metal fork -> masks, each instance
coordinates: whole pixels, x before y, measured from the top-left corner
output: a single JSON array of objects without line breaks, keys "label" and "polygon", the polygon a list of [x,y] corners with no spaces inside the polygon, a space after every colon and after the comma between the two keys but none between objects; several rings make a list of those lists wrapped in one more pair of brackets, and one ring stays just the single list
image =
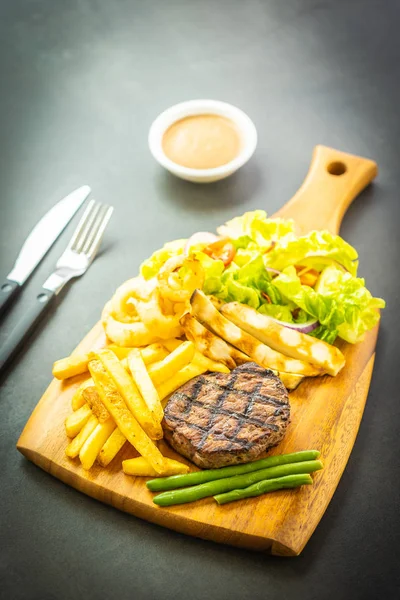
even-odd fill
[{"label": "metal fork", "polygon": [[95,257],[105,230],[113,211],[113,207],[91,200],[88,205],[66,249],[57,262],[55,271],[48,277],[39,293],[35,299],[35,303],[11,333],[5,343],[0,349],[0,371],[6,366],[32,331],[35,326],[64,286],[70,279],[83,275],[93,261]]}]

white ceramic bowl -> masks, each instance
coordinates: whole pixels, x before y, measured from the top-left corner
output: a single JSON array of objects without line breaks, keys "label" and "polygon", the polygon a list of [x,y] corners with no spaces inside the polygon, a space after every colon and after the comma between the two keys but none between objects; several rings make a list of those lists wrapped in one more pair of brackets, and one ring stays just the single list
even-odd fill
[{"label": "white ceramic bowl", "polygon": [[[175,175],[186,180],[199,183],[208,183],[223,179],[234,173],[250,159],[254,152],[257,144],[257,133],[254,123],[245,113],[236,107],[227,103],[213,100],[192,100],[177,104],[169,108],[159,115],[151,125],[148,140],[150,150],[153,156],[162,166]],[[200,114],[213,114],[222,116],[231,120],[236,124],[241,140],[241,150],[238,156],[228,163],[216,168],[204,169],[195,169],[182,166],[169,159],[165,154],[162,148],[162,140],[165,132],[175,122],[186,117]]]}]

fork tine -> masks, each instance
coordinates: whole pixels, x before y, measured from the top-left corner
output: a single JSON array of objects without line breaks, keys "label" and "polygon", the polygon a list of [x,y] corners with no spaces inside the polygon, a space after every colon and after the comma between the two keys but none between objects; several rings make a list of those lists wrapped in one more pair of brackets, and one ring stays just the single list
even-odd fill
[{"label": "fork tine", "polygon": [[92,198],[88,204],[78,224],[68,245],[68,249],[72,249],[74,246],[77,240],[81,234],[96,203]]},{"label": "fork tine", "polygon": [[95,256],[103,236],[108,223],[110,219],[114,209],[112,206],[105,206],[106,209],[96,233],[92,240],[91,244],[87,252],[89,259],[92,260]]},{"label": "fork tine", "polygon": [[108,207],[107,205],[101,204],[99,210],[96,214],[96,216],[92,223],[89,231],[85,238],[84,243],[81,248],[81,252],[87,254],[92,243],[93,239],[94,239],[101,224]]},{"label": "fork tine", "polygon": [[85,244],[88,237],[91,233],[92,229],[96,222],[98,215],[101,210],[102,204],[99,202],[95,202],[90,213],[89,213],[85,224],[76,240],[72,250],[79,253],[81,252]]}]

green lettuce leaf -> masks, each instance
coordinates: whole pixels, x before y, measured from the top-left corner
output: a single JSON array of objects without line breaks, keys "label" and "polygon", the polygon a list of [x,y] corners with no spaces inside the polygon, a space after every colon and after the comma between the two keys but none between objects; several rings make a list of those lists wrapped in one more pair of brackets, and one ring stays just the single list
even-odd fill
[{"label": "green lettuce leaf", "polygon": [[294,321],[292,314],[290,305],[278,305],[266,303],[265,302],[258,310],[260,313],[276,319],[285,322],[289,323],[293,323]]},{"label": "green lettuce leaf", "polygon": [[236,242],[236,247],[246,248],[251,241],[262,248],[270,247],[271,242],[285,237],[291,234],[294,235],[294,223],[292,220],[274,219],[268,219],[265,211],[261,210],[247,212],[227,222],[222,226],[217,229],[219,234],[230,238]]},{"label": "green lettuce leaf", "polygon": [[224,263],[220,260],[214,260],[206,254],[200,251],[196,251],[194,254],[195,258],[200,261],[205,273],[205,280],[203,286],[204,293],[210,295],[216,295],[221,291],[222,287],[221,277],[225,269]]},{"label": "green lettuce leaf", "polygon": [[343,266],[350,273],[355,276],[357,274],[358,260],[358,255],[356,250],[339,236],[334,235],[327,231],[313,231],[307,235],[297,238],[287,237],[280,240],[269,253],[265,255],[265,265],[280,271],[291,265],[302,264],[309,264],[315,267],[322,266],[329,258],[329,262],[335,261]]},{"label": "green lettuce leaf", "polygon": [[236,301],[246,304],[257,309],[267,301],[264,293],[270,298],[271,302],[278,303],[281,301],[281,295],[271,282],[271,278],[264,266],[262,256],[259,254],[253,259],[247,262],[242,266],[233,263],[222,272],[220,266],[217,270],[214,263],[222,261],[214,261],[207,256],[196,254],[205,270],[205,279],[203,290],[206,294],[212,294],[221,299],[227,302]]},{"label": "green lettuce leaf", "polygon": [[[205,276],[203,290],[206,294],[215,296],[226,302],[236,301],[249,305],[264,314],[288,323],[304,323],[314,318],[321,323],[310,335],[331,343],[339,336],[352,343],[362,340],[366,331],[372,328],[379,319],[378,309],[385,306],[384,300],[373,297],[366,288],[364,280],[357,277],[358,257],[356,250],[341,238],[326,231],[314,231],[302,237],[296,237],[294,224],[292,220],[268,219],[265,211],[255,209],[231,220],[217,230],[219,234],[230,238],[236,249],[235,258],[226,268],[222,261],[213,259],[203,252],[204,244],[196,244],[189,253],[201,262]],[[141,265],[140,272],[146,280],[157,275],[160,269],[169,258],[183,254],[187,240],[181,239],[166,244]],[[302,285],[295,268],[300,265],[316,269],[320,274],[315,288]],[[183,279],[186,275],[186,268],[184,263],[178,273]],[[267,268],[279,271],[278,277]]]},{"label": "green lettuce leaf", "polygon": [[329,344],[333,344],[336,339],[338,334],[338,330],[331,330],[322,325],[321,325],[308,334],[309,336],[315,337]]},{"label": "green lettuce leaf", "polygon": [[[318,319],[321,325],[333,335],[334,331],[342,338],[351,343],[355,343],[362,340],[366,331],[372,328],[378,321],[380,317],[379,313],[376,309],[385,307],[385,303],[382,299],[372,297],[371,293],[365,287],[364,279],[355,277],[334,266],[328,266],[322,273],[315,289],[308,286],[302,285],[294,267],[288,267],[278,276],[273,280],[273,284],[279,291],[284,299],[293,303],[311,316]],[[320,334],[325,333],[321,329]],[[318,334],[315,330],[314,335]]]}]

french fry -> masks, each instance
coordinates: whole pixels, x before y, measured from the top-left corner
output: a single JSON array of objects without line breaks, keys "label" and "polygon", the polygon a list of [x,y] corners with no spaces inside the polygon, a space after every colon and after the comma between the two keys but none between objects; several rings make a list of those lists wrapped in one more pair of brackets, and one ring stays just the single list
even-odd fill
[{"label": "french fry", "polygon": [[104,423],[99,423],[92,432],[83,444],[79,453],[79,457],[83,467],[85,470],[89,470],[93,465],[104,444],[116,428],[115,422],[111,419],[110,419]]},{"label": "french fry", "polygon": [[93,414],[97,417],[99,423],[103,423],[107,421],[110,417],[109,413],[102,402],[96,389],[94,385],[85,388],[82,393]]},{"label": "french fry", "polygon": [[298,375],[316,376],[322,374],[322,369],[316,367],[304,361],[296,359],[290,358],[272,349],[268,346],[262,343],[253,336],[239,328],[220,313],[202,291],[196,289],[191,298],[192,311],[194,315],[200,322],[208,327],[215,333],[240,350],[251,357],[257,363],[265,367],[281,372],[292,373]]},{"label": "french fry", "polygon": [[170,338],[166,340],[163,340],[162,345],[170,352],[174,351],[175,349],[183,343],[183,341],[179,339],[175,338]]},{"label": "french fry", "polygon": [[[143,348],[124,348],[116,346],[109,346],[108,349],[112,350],[117,356],[121,361],[124,366],[127,366],[127,357],[132,350],[138,350],[143,358],[145,365],[148,365],[161,360],[168,356],[169,353],[164,346],[159,343],[155,343]],[[115,353],[114,348],[118,348],[120,350]],[[126,349],[128,352],[124,353]]]},{"label": "french fry", "polygon": [[164,347],[164,346],[159,343],[155,343],[140,349],[141,354],[145,365],[148,365],[161,360],[168,356],[168,351]]},{"label": "french fry", "polygon": [[165,358],[161,362],[154,363],[148,367],[148,372],[154,384],[155,385],[159,385],[164,381],[170,378],[175,373],[179,371],[188,364],[190,363],[193,358],[195,352],[195,348],[192,342],[187,341],[182,343]]},{"label": "french fry", "polygon": [[101,399],[120,430],[121,432],[140,454],[147,459],[154,469],[158,472],[162,472],[164,468],[164,459],[157,447],[142,428],[128,408],[123,399],[112,377],[104,367],[101,361],[97,359],[89,361],[89,370],[94,380]]},{"label": "french fry", "polygon": [[162,403],[163,408],[167,402],[166,398],[176,390],[188,381],[193,378],[203,373],[209,369],[203,365],[195,364],[192,362],[170,378],[158,386],[157,387],[158,394]]},{"label": "french fry", "polygon": [[66,433],[68,437],[73,438],[80,432],[83,427],[87,422],[92,414],[91,408],[87,403],[67,417],[65,423]]},{"label": "french fry", "polygon": [[95,354],[95,355],[101,362],[113,380],[116,387],[121,395],[127,406],[141,426],[149,435],[153,439],[160,439],[163,435],[162,429],[160,423],[151,412],[139,392],[132,378],[126,371],[116,356],[109,349],[104,349]]},{"label": "french fry", "polygon": [[83,382],[77,389],[74,394],[72,398],[71,405],[72,403],[72,409],[75,411],[82,407],[86,402],[85,398],[83,396],[83,391],[89,387],[94,386],[94,382],[90,377],[89,379]]},{"label": "french fry", "polygon": [[111,344],[106,347],[110,350],[121,360],[127,357],[130,352],[131,352],[133,348],[131,347],[125,347],[119,346],[116,344]]},{"label": "french fry", "polygon": [[205,356],[198,351],[196,351],[193,359],[193,363],[205,367],[205,370],[224,373],[229,373],[230,369],[226,365],[221,362],[217,362]]},{"label": "french fry", "polygon": [[122,448],[127,441],[125,436],[121,432],[117,427],[112,433],[103,446],[100,451],[97,458],[98,461],[101,466],[106,467],[115,457]]},{"label": "french fry", "polygon": [[97,425],[98,421],[96,417],[93,414],[75,438],[69,444],[66,449],[66,455],[71,458],[75,458],[78,456],[82,446],[86,440],[90,435]]},{"label": "french fry", "polygon": [[125,474],[133,476],[167,476],[188,473],[189,471],[189,466],[172,459],[164,457],[165,467],[162,473],[155,471],[146,459],[142,457],[133,458],[122,461],[122,467]]},{"label": "french fry", "polygon": [[149,409],[153,414],[157,420],[161,423],[163,416],[163,409],[155,386],[147,370],[140,351],[134,349],[127,358],[130,371],[135,382],[141,394]]},{"label": "french fry", "polygon": [[82,374],[88,371],[89,354],[75,354],[77,355],[72,355],[54,362],[52,372],[54,377],[60,380],[72,377],[76,375]]}]

